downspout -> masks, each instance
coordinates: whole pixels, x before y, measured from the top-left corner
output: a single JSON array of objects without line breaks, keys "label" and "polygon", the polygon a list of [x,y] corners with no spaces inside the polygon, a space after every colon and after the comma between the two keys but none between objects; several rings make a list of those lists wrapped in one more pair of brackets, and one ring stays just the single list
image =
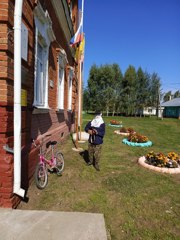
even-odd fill
[{"label": "downspout", "polygon": [[25,190],[21,188],[21,28],[22,14],[22,10],[23,0],[16,0],[15,2],[14,19],[14,185],[13,192],[18,195],[22,197],[26,196],[25,195]]}]

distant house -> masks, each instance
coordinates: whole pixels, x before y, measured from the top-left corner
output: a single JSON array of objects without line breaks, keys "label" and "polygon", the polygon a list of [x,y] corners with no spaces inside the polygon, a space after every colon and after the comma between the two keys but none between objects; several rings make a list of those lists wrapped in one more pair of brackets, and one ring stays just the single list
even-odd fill
[{"label": "distant house", "polygon": [[156,114],[156,107],[144,107],[143,109],[139,109],[137,112],[137,115],[146,116],[155,116]]},{"label": "distant house", "polygon": [[156,113],[156,107],[145,107],[143,110],[143,115],[145,115],[149,116],[154,115],[155,117]]},{"label": "distant house", "polygon": [[169,101],[167,101],[161,104],[162,107],[164,107],[163,116],[164,117],[168,117],[179,118],[180,120],[180,98],[175,98]]}]

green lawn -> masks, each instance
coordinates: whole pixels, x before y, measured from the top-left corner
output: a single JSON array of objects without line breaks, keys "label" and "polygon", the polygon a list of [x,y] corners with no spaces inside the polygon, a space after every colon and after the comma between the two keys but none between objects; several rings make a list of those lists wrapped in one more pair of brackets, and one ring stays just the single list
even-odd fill
[{"label": "green lawn", "polygon": [[[180,175],[171,175],[158,173],[142,167],[137,163],[137,159],[151,151],[167,153],[173,151],[180,153],[180,120],[174,119],[167,119],[159,120],[154,117],[137,118],[131,117],[104,117],[106,124],[106,132],[100,166],[102,171],[98,172],[91,166],[86,166],[84,159],[78,152],[72,151],[73,144],[70,138],[60,146],[65,158],[65,169],[63,174],[60,178],[54,174],[49,174],[49,184],[45,190],[38,190],[33,182],[28,193],[30,202],[21,204],[18,208],[25,209],[41,209],[61,211],[76,211],[100,213],[104,214],[107,229],[111,236],[112,240],[122,239],[126,240],[135,239],[150,240],[154,239],[161,240],[180,239],[180,190],[179,186],[180,180]],[[122,143],[123,137],[112,133],[118,129],[107,125],[111,119],[119,120],[123,122],[123,126],[128,127],[133,127],[135,131],[147,136],[153,143],[153,147],[144,148],[127,146]],[[83,115],[83,126],[91,119],[93,115]],[[87,143],[78,145],[87,151]]]}]

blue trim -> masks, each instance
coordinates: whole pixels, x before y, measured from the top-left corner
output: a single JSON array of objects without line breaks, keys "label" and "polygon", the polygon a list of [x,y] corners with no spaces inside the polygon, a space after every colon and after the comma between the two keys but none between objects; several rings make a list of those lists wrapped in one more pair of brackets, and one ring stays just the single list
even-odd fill
[{"label": "blue trim", "polygon": [[122,140],[123,143],[128,145],[131,146],[144,147],[148,147],[152,146],[152,142],[150,141],[148,141],[144,143],[131,142],[126,139],[128,138],[126,138]]},{"label": "blue trim", "polygon": [[122,127],[124,125],[118,125],[108,124],[109,126],[116,127]]}]

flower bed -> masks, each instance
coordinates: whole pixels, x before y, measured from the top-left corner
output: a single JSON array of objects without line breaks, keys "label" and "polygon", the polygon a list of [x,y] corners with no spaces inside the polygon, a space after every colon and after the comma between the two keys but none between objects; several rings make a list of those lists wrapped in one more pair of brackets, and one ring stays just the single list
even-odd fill
[{"label": "flower bed", "polygon": [[151,165],[159,167],[173,168],[177,168],[180,167],[180,157],[177,153],[173,152],[170,152],[166,155],[160,152],[161,153],[155,153],[152,151],[145,156],[146,160],[145,162],[150,165]]},{"label": "flower bed", "polygon": [[142,135],[138,133],[133,133],[132,131],[128,137],[128,141],[138,143],[145,143],[149,141],[148,137],[144,135]]},{"label": "flower bed", "polygon": [[114,133],[120,135],[124,136],[128,136],[129,134],[130,133],[120,132],[120,130],[115,130]]},{"label": "flower bed", "polygon": [[118,127],[122,127],[122,121],[111,120],[109,124],[109,126]]},{"label": "flower bed", "polygon": [[146,136],[142,135],[141,135],[138,133],[132,132],[134,133],[130,133],[128,137],[128,138],[123,139],[122,143],[123,141],[123,143],[128,145],[130,146],[134,146],[147,147],[152,146],[152,142],[150,141],[149,140]]},{"label": "flower bed", "polygon": [[121,127],[120,130],[121,133],[127,133],[132,134],[130,133],[135,133],[134,129],[130,127],[129,128]]},{"label": "flower bed", "polygon": [[129,128],[121,127],[120,130],[118,130],[114,131],[114,133],[125,136],[129,136],[131,132],[132,133],[136,133],[135,132],[133,128]]},{"label": "flower bed", "polygon": [[112,120],[110,120],[110,124],[113,125],[121,125],[122,123],[122,121]]},{"label": "flower bed", "polygon": [[132,142],[128,141],[126,138],[122,140],[123,143],[128,145],[131,146],[144,147],[148,147],[152,146],[152,142],[150,141],[148,141],[144,143],[142,143]]},{"label": "flower bed", "polygon": [[160,167],[148,164],[147,161],[146,157],[144,156],[143,156],[138,159],[138,163],[142,166],[151,170],[163,173],[174,174],[180,174],[180,167],[176,168]]},{"label": "flower bed", "polygon": [[116,125],[108,124],[109,126],[114,127],[122,127],[122,125]]}]

